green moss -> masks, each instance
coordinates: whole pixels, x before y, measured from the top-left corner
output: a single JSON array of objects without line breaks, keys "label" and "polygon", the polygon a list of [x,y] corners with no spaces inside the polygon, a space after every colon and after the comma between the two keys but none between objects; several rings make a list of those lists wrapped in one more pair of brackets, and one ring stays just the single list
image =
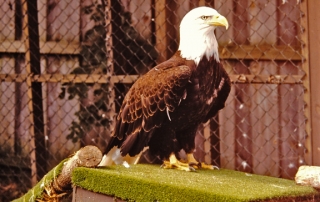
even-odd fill
[{"label": "green moss", "polygon": [[76,168],[73,173],[72,180],[74,185],[92,191],[118,197],[124,199],[138,201],[159,201],[163,202],[168,201],[176,202],[181,201],[254,201],[272,198],[278,198],[290,196],[305,196],[318,193],[311,187],[296,186],[295,181],[264,176],[255,175],[234,171],[222,169],[223,170],[200,170],[196,172],[189,172],[167,169],[160,169],[158,165],[135,165],[128,168],[121,166],[114,166],[101,169]]},{"label": "green moss", "polygon": [[36,201],[36,199],[40,199],[44,190],[44,188],[54,180],[61,172],[64,164],[68,159],[64,159],[66,160],[61,161],[58,165],[48,172],[37,184],[24,195],[21,197],[13,201],[14,202],[26,202],[24,201],[31,202]]}]

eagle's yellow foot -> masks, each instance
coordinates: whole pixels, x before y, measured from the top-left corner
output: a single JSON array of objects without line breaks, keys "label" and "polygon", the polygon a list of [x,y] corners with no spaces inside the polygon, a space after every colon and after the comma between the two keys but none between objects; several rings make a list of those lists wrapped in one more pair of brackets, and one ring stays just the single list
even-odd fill
[{"label": "eagle's yellow foot", "polygon": [[163,163],[161,167],[167,169],[176,169],[186,171],[195,171],[195,169],[192,165],[191,167],[188,163],[183,163],[177,159],[175,155],[173,154],[171,154],[169,158],[169,161],[163,161]]},{"label": "eagle's yellow foot", "polygon": [[196,160],[193,155],[193,153],[189,153],[191,154],[187,154],[187,161],[189,165],[190,166],[194,168],[195,169],[202,169],[200,168],[213,170],[215,169],[219,170],[219,167],[211,165],[205,164],[206,163],[201,163]]}]

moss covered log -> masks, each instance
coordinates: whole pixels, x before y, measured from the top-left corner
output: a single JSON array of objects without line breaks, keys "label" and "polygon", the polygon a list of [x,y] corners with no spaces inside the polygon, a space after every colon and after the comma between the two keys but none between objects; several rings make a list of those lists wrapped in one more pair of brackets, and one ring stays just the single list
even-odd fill
[{"label": "moss covered log", "polygon": [[71,157],[62,161],[54,168],[50,171],[31,189],[23,196],[20,198],[13,201],[16,202],[21,202],[28,201],[26,202],[41,201],[60,201],[65,198],[71,195],[72,190],[71,177],[73,170],[77,167],[86,167],[90,168],[94,167],[98,165],[102,158],[102,153],[97,147],[93,146],[87,146],[82,148],[78,151]]}]

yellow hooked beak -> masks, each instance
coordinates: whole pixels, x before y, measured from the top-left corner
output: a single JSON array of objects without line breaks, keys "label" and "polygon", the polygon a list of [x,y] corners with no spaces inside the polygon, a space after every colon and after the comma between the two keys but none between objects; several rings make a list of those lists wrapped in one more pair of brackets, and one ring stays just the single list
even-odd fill
[{"label": "yellow hooked beak", "polygon": [[227,29],[228,29],[228,25],[229,27],[227,19],[223,16],[219,14],[217,15],[212,16],[206,21],[209,25],[214,26],[225,26],[226,28]]}]

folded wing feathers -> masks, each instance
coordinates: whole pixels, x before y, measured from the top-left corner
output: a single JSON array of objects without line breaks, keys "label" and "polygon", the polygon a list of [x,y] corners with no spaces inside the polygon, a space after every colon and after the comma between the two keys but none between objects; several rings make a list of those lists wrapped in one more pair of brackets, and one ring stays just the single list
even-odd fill
[{"label": "folded wing feathers", "polygon": [[139,153],[147,143],[153,132],[156,128],[161,126],[162,123],[167,116],[167,109],[172,112],[179,106],[181,99],[185,99],[187,95],[185,88],[185,86],[188,82],[191,74],[190,68],[186,66],[181,66],[179,67],[168,68],[165,70],[155,70],[148,73],[142,78],[136,82],[127,94],[119,113],[115,130],[115,137],[122,139],[126,137],[121,146],[121,153],[124,155],[128,154],[134,155]]}]

